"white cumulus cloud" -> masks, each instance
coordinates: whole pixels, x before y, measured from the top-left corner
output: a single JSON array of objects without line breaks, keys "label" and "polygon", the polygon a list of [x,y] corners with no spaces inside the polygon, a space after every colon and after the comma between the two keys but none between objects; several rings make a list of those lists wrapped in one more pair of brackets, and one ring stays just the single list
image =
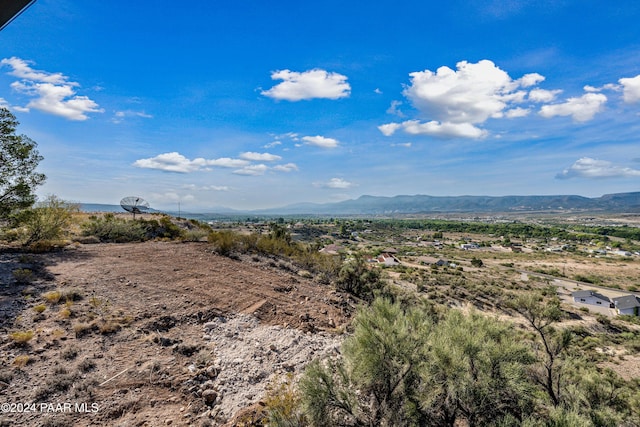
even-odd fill
[{"label": "white cumulus cloud", "polygon": [[302,137],[302,139],[306,145],[311,145],[320,147],[325,148],[336,148],[339,144],[338,140],[317,135],[318,136],[306,136]]},{"label": "white cumulus cloud", "polygon": [[543,105],[538,113],[545,118],[550,118],[556,116],[571,116],[575,122],[583,122],[591,120],[598,112],[602,111],[603,107],[607,100],[605,94],[588,92],[580,97],[568,98],[565,102],[557,104]]},{"label": "white cumulus cloud", "polygon": [[509,118],[513,118],[524,117],[528,115],[531,111],[532,110],[520,107],[517,107],[512,109],[505,111],[505,117]]},{"label": "white cumulus cloud", "polygon": [[237,170],[234,170],[233,173],[239,175],[257,176],[264,175],[267,170],[269,169],[267,165],[261,164],[255,165],[249,165]]},{"label": "white cumulus cloud", "polygon": [[516,106],[527,101],[528,89],[543,81],[545,77],[537,73],[529,73],[515,80],[489,60],[482,60],[476,63],[461,61],[456,64],[456,70],[443,66],[434,71],[428,70],[410,73],[410,84],[404,88],[403,94],[426,120],[408,120],[404,122],[383,124],[377,128],[387,137],[400,129],[408,133],[448,138],[457,137],[478,139],[486,137],[489,133],[480,126],[491,118],[510,118],[521,117],[527,114],[530,110]]},{"label": "white cumulus cloud", "polygon": [[562,90],[548,90],[537,88],[533,89],[529,92],[528,99],[533,102],[540,103],[544,103],[553,101],[556,97],[556,96],[562,92]]},{"label": "white cumulus cloud", "polygon": [[431,121],[427,122],[421,122],[417,120],[410,120],[400,123],[391,123],[379,126],[379,130],[386,136],[389,136],[399,129],[403,129],[407,133],[413,135],[426,135],[447,138],[457,137],[470,138],[482,138],[487,136],[488,132],[469,123],[458,123]]},{"label": "white cumulus cloud", "polygon": [[76,82],[70,82],[67,77],[60,73],[51,73],[44,71],[35,70],[30,66],[31,62],[15,57],[0,60],[0,66],[9,66],[12,70],[8,74],[22,79],[11,84],[12,89],[31,98],[26,106],[20,107],[20,111],[28,111],[32,108],[51,114],[60,116],[70,120],[81,121],[88,119],[87,113],[99,113],[104,112],[95,101],[86,96],[77,95],[74,88],[80,85]]},{"label": "white cumulus cloud", "polygon": [[323,188],[340,189],[347,189],[352,187],[356,184],[354,184],[341,178],[332,178],[326,182],[318,182],[314,183],[314,186]]},{"label": "white cumulus cloud", "polygon": [[588,157],[584,157],[577,160],[573,165],[556,175],[556,178],[565,179],[580,177],[581,178],[611,178],[640,177],[640,170],[616,165],[608,161],[595,159]]},{"label": "white cumulus cloud", "polygon": [[410,73],[411,79],[411,85],[405,88],[404,94],[422,114],[440,121],[455,123],[481,123],[504,110],[506,106],[505,96],[514,92],[519,85],[511,79],[507,73],[488,60],[482,60],[475,64],[464,61],[457,63],[457,71],[445,66],[439,67],[435,73],[429,70]]},{"label": "white cumulus cloud", "polygon": [[28,61],[15,57],[1,59],[0,65],[7,65],[13,69],[8,74],[25,80],[42,82],[56,84],[69,84],[75,86],[79,85],[73,82],[69,82],[67,77],[60,73],[53,73],[35,70],[31,68],[32,61]]},{"label": "white cumulus cloud", "polygon": [[213,159],[205,159],[203,158],[189,159],[177,152],[170,152],[161,154],[151,158],[136,160],[133,164],[135,167],[160,170],[168,172],[184,173],[188,173],[207,169],[212,166],[219,167],[234,168],[247,166],[250,162],[240,159],[223,158]]},{"label": "white cumulus cloud", "polygon": [[260,92],[262,95],[279,100],[297,101],[317,98],[334,99],[349,97],[351,88],[346,76],[336,73],[320,69],[314,69],[303,72],[296,72],[288,70],[280,70],[272,73],[271,78],[274,80],[281,80],[283,81],[268,90]]},{"label": "white cumulus cloud", "polygon": [[640,102],[640,75],[632,78],[622,78],[618,81],[623,88],[623,98],[625,102],[629,103]]},{"label": "white cumulus cloud", "polygon": [[268,153],[246,152],[242,153],[238,156],[242,159],[253,161],[275,161],[280,160],[283,158],[280,156]]},{"label": "white cumulus cloud", "polygon": [[272,168],[273,170],[283,172],[287,172],[298,171],[299,169],[297,165],[293,163],[289,163],[281,165],[277,165]]},{"label": "white cumulus cloud", "polygon": [[[640,101],[640,76],[630,79],[620,79],[620,89],[610,84],[597,88],[585,85],[585,93],[581,96],[568,98],[561,102],[555,102],[562,90],[550,90],[537,87],[546,78],[538,73],[529,73],[517,79],[511,78],[508,73],[489,60],[485,59],[475,63],[464,61],[457,62],[455,70],[443,65],[434,71],[428,70],[409,73],[410,83],[405,87],[403,94],[417,111],[419,117],[401,122],[383,124],[377,127],[385,136],[389,136],[400,130],[410,134],[431,136],[445,138],[464,138],[479,139],[487,137],[489,133],[483,126],[490,119],[512,119],[526,116],[536,109],[542,117],[571,116],[575,122],[583,122],[593,119],[595,115],[603,110],[607,97],[600,92],[604,89],[623,90],[626,103]],[[395,113],[395,104],[393,106],[388,112]]]}]

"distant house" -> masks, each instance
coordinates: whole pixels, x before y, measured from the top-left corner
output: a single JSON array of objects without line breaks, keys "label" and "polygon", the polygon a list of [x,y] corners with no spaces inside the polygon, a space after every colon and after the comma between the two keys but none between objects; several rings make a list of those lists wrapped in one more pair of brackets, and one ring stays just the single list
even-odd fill
[{"label": "distant house", "polygon": [[627,295],[625,296],[613,298],[614,305],[618,314],[623,315],[627,315],[640,316],[640,297],[633,295]]},{"label": "distant house", "polygon": [[479,245],[476,243],[466,243],[460,245],[460,248],[464,250],[470,250],[479,249]]},{"label": "distant house", "polygon": [[339,252],[344,250],[344,247],[341,246],[336,244],[331,244],[322,248],[319,252],[331,255],[335,255],[339,254]]},{"label": "distant house", "polygon": [[442,259],[426,256],[422,256],[418,258],[419,262],[423,265],[449,266],[450,265],[449,261]]},{"label": "distant house", "polygon": [[633,255],[631,252],[623,250],[616,250],[611,252],[615,255],[623,256],[628,257],[629,257]]},{"label": "distant house", "polygon": [[388,253],[382,253],[376,258],[377,262],[388,266],[393,265],[399,265],[400,263],[392,254]]},{"label": "distant house", "polygon": [[571,294],[575,302],[580,303],[600,306],[611,307],[611,300],[607,297],[595,291],[591,290],[582,290],[580,291],[576,291]]}]

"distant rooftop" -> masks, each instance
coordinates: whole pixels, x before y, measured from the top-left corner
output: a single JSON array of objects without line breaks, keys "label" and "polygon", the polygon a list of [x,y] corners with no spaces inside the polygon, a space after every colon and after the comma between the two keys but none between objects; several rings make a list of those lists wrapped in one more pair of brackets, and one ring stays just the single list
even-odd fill
[{"label": "distant rooftop", "polygon": [[640,307],[640,298],[635,295],[625,295],[625,296],[614,298],[613,299],[615,306],[620,310],[628,309],[638,307]]}]

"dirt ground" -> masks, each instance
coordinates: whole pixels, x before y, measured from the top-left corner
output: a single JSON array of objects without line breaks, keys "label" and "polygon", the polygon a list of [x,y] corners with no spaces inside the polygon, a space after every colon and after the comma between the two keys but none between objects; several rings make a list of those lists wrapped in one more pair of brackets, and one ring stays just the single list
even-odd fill
[{"label": "dirt ground", "polygon": [[[353,302],[326,286],[314,282],[280,261],[255,257],[232,259],[215,255],[207,243],[149,242],[145,243],[79,245],[49,254],[0,253],[0,388],[1,402],[0,425],[23,426],[101,425],[120,426],[195,425],[220,425],[226,421],[224,414],[213,411],[224,399],[215,380],[225,362],[220,359],[213,339],[203,336],[205,328],[239,314],[255,317],[261,326],[277,326],[304,336],[331,335],[342,330],[353,309]],[[272,345],[253,359],[268,364],[278,350]],[[265,365],[257,381],[266,381],[275,370]],[[20,336],[33,331],[33,338],[20,344]],[[51,291],[60,291],[61,298],[57,301]]]}]

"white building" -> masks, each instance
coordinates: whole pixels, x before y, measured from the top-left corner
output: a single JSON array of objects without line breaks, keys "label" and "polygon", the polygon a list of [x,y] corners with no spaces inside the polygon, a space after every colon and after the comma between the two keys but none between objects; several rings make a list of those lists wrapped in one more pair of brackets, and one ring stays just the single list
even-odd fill
[{"label": "white building", "polygon": [[621,297],[613,298],[614,304],[618,314],[623,315],[627,315],[640,316],[640,298],[635,295],[626,295]]},{"label": "white building", "polygon": [[579,291],[576,291],[571,294],[575,302],[585,304],[595,305],[609,307],[612,305],[611,300],[607,297],[595,291],[591,290],[583,290]]}]

